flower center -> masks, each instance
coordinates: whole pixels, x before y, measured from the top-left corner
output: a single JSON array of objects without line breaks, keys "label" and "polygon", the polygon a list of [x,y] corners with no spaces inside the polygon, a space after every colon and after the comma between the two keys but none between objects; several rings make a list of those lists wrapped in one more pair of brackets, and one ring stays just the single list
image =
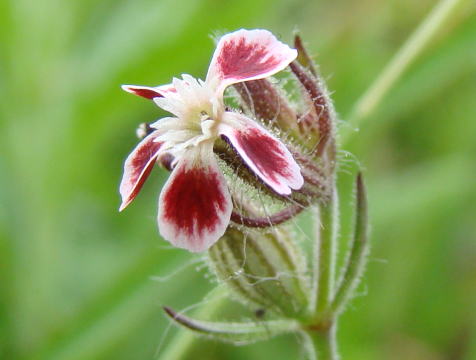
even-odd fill
[{"label": "flower center", "polygon": [[204,111],[200,111],[200,123],[201,131],[204,136],[209,139],[216,138],[218,135],[217,129],[219,121],[219,119],[217,115],[214,119],[208,112]]},{"label": "flower center", "polygon": [[[163,149],[173,147],[175,152],[179,152],[191,146],[197,146],[206,142],[213,143],[219,135],[218,130],[220,122],[222,121],[225,110],[222,97],[217,95],[216,90],[206,82],[194,78],[189,75],[183,75],[183,79],[173,79],[173,85],[176,91],[167,93],[163,98],[156,98],[155,102],[165,110],[170,112],[176,116],[177,120],[170,123],[171,128],[167,129],[167,135],[164,135],[167,141],[167,145],[163,145]],[[170,125],[163,125],[164,128]]]}]

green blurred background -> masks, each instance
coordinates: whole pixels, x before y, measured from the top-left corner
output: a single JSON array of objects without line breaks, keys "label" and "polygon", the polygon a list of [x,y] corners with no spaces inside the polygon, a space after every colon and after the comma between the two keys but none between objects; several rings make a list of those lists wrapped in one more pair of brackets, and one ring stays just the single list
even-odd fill
[{"label": "green blurred background", "polygon": [[[135,129],[139,123],[160,118],[164,113],[147,101],[121,92],[120,83],[158,85],[184,72],[203,78],[214,47],[209,34],[242,28],[267,28],[287,42],[292,42],[292,32],[297,26],[328,80],[341,119],[345,120],[354,104],[436,2],[432,0],[336,0],[307,1],[301,0],[107,0],[103,1],[27,0],[2,0],[0,6],[0,359],[151,359],[165,352],[179,331],[170,327],[160,308],[164,303],[179,310],[200,302],[215,285],[198,256],[170,248],[158,235],[155,219],[158,192],[167,174],[157,169],[134,204],[120,215],[118,189],[124,158],[136,144]],[[351,189],[358,158],[364,168],[369,190],[373,235],[370,262],[359,294],[340,321],[339,340],[342,359],[382,359],[463,360],[476,359],[476,160],[476,32],[475,3],[466,1],[396,84],[358,133],[344,146],[340,173],[345,241],[353,202]],[[200,339],[182,359],[302,359],[296,339],[284,336],[264,343],[238,348]]]}]

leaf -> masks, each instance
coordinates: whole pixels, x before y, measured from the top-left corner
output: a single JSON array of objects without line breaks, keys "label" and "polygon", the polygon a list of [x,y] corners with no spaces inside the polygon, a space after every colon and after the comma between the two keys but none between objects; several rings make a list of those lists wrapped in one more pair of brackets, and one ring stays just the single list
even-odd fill
[{"label": "leaf", "polygon": [[285,319],[281,320],[240,322],[242,323],[232,322],[217,322],[197,320],[176,312],[169,307],[165,306],[163,308],[167,315],[178,324],[192,331],[197,334],[205,336],[219,341],[241,345],[249,344],[269,339],[275,336],[287,333],[296,332],[301,329],[297,321]]},{"label": "leaf", "polygon": [[369,241],[368,206],[365,186],[363,181],[362,174],[359,172],[356,179],[356,203],[355,224],[354,233],[346,265],[341,278],[338,289],[331,305],[331,312],[334,314],[340,314],[344,309],[346,305],[352,297],[359,282],[362,274],[365,268],[367,257],[369,250]]}]

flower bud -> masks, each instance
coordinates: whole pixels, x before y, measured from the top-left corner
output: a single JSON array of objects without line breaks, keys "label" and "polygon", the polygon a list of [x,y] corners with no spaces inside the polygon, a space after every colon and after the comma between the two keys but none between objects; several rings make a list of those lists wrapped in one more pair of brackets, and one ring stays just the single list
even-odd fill
[{"label": "flower bud", "polygon": [[281,227],[274,227],[271,232],[265,233],[247,229],[246,233],[234,228],[228,228],[225,234],[209,251],[210,262],[219,280],[227,284],[237,299],[254,310],[263,309],[267,312],[296,318],[303,315],[307,308],[309,293],[309,286],[306,274],[306,263],[300,248],[295,244],[287,231]]},{"label": "flower bud", "polygon": [[316,139],[313,148],[315,148],[315,153],[318,158],[323,158],[327,161],[335,162],[335,150],[331,149],[328,153],[332,155],[331,159],[325,159],[325,154],[328,148],[335,148],[335,111],[332,102],[329,97],[328,92],[323,81],[309,71],[302,67],[297,61],[290,64],[291,69],[302,87],[304,101],[307,105],[306,117],[301,118],[300,125],[302,134],[309,137],[309,139]]},{"label": "flower bud", "polygon": [[322,169],[332,183],[336,162],[336,141],[335,137],[336,115],[334,107],[325,83],[316,69],[317,68],[305,48],[299,35],[295,35],[295,47],[298,51],[298,57],[294,62],[289,65],[291,70],[299,83],[307,109],[304,116],[299,119],[299,125],[302,135],[307,136],[309,141],[308,145],[314,144],[312,148],[316,158],[320,160]]},{"label": "flower bud", "polygon": [[234,85],[248,111],[252,113],[258,119],[262,121],[267,125],[274,125],[278,128],[285,131],[298,129],[297,116],[295,112],[281,93],[278,88],[273,85],[268,79],[261,79],[240,83]]}]

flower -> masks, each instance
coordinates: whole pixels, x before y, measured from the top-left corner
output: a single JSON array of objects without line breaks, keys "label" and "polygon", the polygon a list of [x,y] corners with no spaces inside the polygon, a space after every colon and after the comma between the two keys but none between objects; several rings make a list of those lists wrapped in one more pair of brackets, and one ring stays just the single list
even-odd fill
[{"label": "flower", "polygon": [[182,75],[182,79],[173,78],[172,84],[155,87],[124,85],[123,90],[153,100],[160,107],[174,115],[159,120],[150,126],[155,130],[142,140],[126,160],[120,190],[122,198],[121,211],[125,208],[137,195],[156,161],[162,156],[166,155],[173,158],[171,175],[162,190],[159,199],[158,221],[160,234],[175,246],[194,252],[205,251],[224,234],[230,220],[233,206],[231,196],[213,150],[214,142],[221,136],[230,144],[248,167],[264,183],[277,193],[284,196],[303,187],[303,178],[298,165],[285,145],[256,122],[242,114],[225,108],[223,96],[226,87],[241,82],[265,78],[282,70],[296,58],[297,52],[279,41],[267,30],[242,30],[223,36],[219,41],[211,61],[205,81],[198,80],[189,75]]}]

